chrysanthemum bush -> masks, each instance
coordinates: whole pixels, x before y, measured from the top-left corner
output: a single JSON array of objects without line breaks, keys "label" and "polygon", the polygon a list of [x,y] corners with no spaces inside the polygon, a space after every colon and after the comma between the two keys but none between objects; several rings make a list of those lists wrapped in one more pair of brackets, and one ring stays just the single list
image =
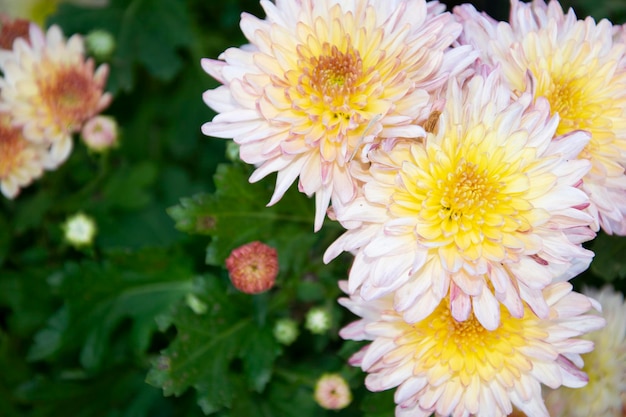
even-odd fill
[{"label": "chrysanthemum bush", "polygon": [[482,9],[483,3],[455,5],[423,0],[129,1],[38,2],[0,2],[0,348],[0,415],[12,417],[172,416],[287,417],[341,416],[378,417],[623,416],[626,402],[626,283],[626,46],[625,11],[606,2],[566,3],[512,0],[508,9]]}]

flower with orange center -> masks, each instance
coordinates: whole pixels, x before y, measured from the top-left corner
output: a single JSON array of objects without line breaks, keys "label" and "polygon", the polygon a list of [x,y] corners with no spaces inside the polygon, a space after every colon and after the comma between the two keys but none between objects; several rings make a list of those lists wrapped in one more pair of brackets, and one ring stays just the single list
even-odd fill
[{"label": "flower with orange center", "polygon": [[510,24],[497,22],[478,12],[469,4],[455,8],[455,13],[465,26],[461,42],[471,44],[480,50],[484,62],[502,67],[505,78],[517,92],[530,91],[536,97],[545,97],[549,101],[552,114],[558,114],[560,118],[556,136],[582,129],[591,132],[591,140],[577,157],[591,160],[592,168],[584,178],[582,187],[590,197],[589,211],[595,218],[594,229],[601,228],[608,233],[626,234],[626,95],[626,43],[613,36],[616,30],[609,21],[603,20],[597,23],[590,17],[579,21],[571,8],[566,15],[557,1],[534,0],[531,4],[511,0]]},{"label": "flower with orange center", "polygon": [[12,125],[11,120],[8,114],[0,112],[0,190],[4,196],[11,199],[16,197],[21,189],[28,185],[35,179],[39,178],[42,174],[47,151],[45,147],[28,142],[23,137],[21,128],[16,127]]},{"label": "flower with orange center", "polygon": [[585,333],[601,328],[605,321],[599,316],[587,313],[592,307],[599,308],[597,303],[583,295],[573,292],[571,283],[561,282],[546,287],[543,291],[549,310],[548,318],[540,319],[527,304],[521,318],[512,317],[505,308],[501,309],[501,323],[492,331],[485,329],[473,315],[463,322],[456,321],[451,312],[448,298],[444,299],[428,317],[416,323],[408,323],[393,309],[393,297],[387,296],[374,301],[365,301],[357,293],[348,298],[340,299],[340,303],[362,318],[341,330],[340,335],[345,339],[374,341],[352,356],[350,363],[368,372],[365,383],[369,390],[379,391],[397,387],[395,397],[397,417],[428,417],[433,413],[437,416],[467,417],[471,415],[479,417],[504,417],[513,412],[513,405],[528,415],[535,417],[549,417],[542,399],[541,384],[554,388],[561,386],[580,387],[585,385],[588,377],[580,369],[583,363],[580,354],[593,350],[593,343],[575,338]]},{"label": "flower with orange center", "polygon": [[626,305],[623,294],[608,286],[600,290],[588,289],[583,291],[587,296],[595,298],[602,307],[602,315],[608,324],[603,328],[584,337],[595,344],[594,351],[583,355],[584,365],[583,369],[589,376],[589,383],[583,388],[574,390],[563,387],[549,392],[546,398],[546,404],[550,412],[551,417],[586,417],[591,416],[614,417],[623,417],[626,404]]},{"label": "flower with orange center", "polygon": [[250,43],[241,49],[231,48],[220,55],[219,60],[203,59],[203,69],[224,85],[204,93],[204,101],[220,114],[201,128],[206,135],[232,139],[240,145],[240,158],[258,167],[249,180],[257,181],[273,172],[278,172],[275,191],[269,204],[275,204],[299,176],[299,191],[316,198],[315,230],[320,228],[330,201],[335,205],[345,204],[357,194],[357,184],[348,167],[351,160],[369,149],[379,138],[396,136],[415,137],[424,131],[416,122],[426,120],[432,106],[430,94],[445,83],[451,73],[466,68],[474,58],[471,48],[448,48],[461,30],[438,2],[427,3],[423,0],[400,0],[389,2],[366,0],[346,3],[335,0],[260,1],[268,16],[265,21],[244,13],[240,26]]},{"label": "flower with orange center", "polygon": [[242,292],[250,294],[257,294],[268,290],[273,287],[279,268],[277,255],[277,251],[273,248],[258,241],[254,241],[234,249],[226,260],[226,265],[233,285]]},{"label": "flower with orange center", "polygon": [[453,317],[462,322],[473,315],[488,329],[496,329],[499,323],[499,303],[503,303],[516,318],[523,315],[522,299],[541,317],[545,318],[549,312],[540,290],[556,279],[569,279],[588,267],[593,253],[581,247],[581,241],[593,238],[595,234],[588,228],[592,218],[580,210],[588,204],[587,195],[576,187],[589,168],[589,161],[573,159],[588,141],[588,134],[579,132],[552,140],[559,117],[550,117],[547,102],[540,100],[534,105],[530,94],[511,102],[511,91],[500,82],[498,71],[484,77],[477,75],[462,85],[453,80],[447,93],[447,104],[440,117],[436,133],[429,133],[423,141],[390,141],[370,153],[371,166],[361,196],[336,213],[337,220],[349,230],[328,248],[324,258],[326,263],[343,251],[356,253],[349,277],[350,292],[359,289],[363,298],[371,300],[395,290],[396,307],[410,323],[424,319],[449,294]]},{"label": "flower with orange center", "polygon": [[59,27],[54,25],[44,34],[39,27],[33,24],[30,28],[30,43],[21,38],[16,40],[12,51],[0,51],[0,68],[5,74],[0,80],[0,109],[11,114],[15,124],[23,126],[24,137],[33,143],[48,146],[50,155],[48,168],[55,168],[67,158],[72,148],[72,134],[79,131],[84,123],[105,108],[111,100],[110,94],[103,92],[109,68],[101,65],[94,73],[94,61],[90,59],[85,60],[83,41],[80,36],[74,35],[66,42]]}]

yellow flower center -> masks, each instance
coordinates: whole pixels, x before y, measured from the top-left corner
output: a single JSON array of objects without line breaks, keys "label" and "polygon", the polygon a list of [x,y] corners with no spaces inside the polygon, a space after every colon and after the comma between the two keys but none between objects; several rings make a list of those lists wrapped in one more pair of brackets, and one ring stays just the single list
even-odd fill
[{"label": "yellow flower center", "polygon": [[403,161],[398,168],[400,182],[394,184],[389,213],[394,218],[415,218],[415,235],[420,244],[430,248],[433,254],[441,259],[443,267],[450,272],[457,272],[462,268],[471,273],[485,273],[485,261],[500,262],[518,257],[520,253],[533,254],[540,249],[532,233],[533,229],[545,223],[550,216],[546,210],[532,206],[533,195],[547,194],[554,185],[554,175],[528,162],[537,160],[536,148],[518,146],[526,141],[527,132],[516,131],[515,145],[508,147],[499,136],[498,129],[487,129],[482,123],[463,132],[453,128],[439,137],[429,136],[424,143],[409,143],[394,149],[393,161]]},{"label": "yellow flower center", "polygon": [[527,306],[524,317],[520,319],[512,317],[506,308],[501,308],[501,322],[499,327],[493,331],[486,330],[472,314],[466,321],[458,322],[452,315],[446,298],[429,317],[412,325],[407,324],[403,336],[398,339],[398,344],[410,346],[415,359],[415,374],[425,373],[433,380],[449,379],[458,381],[465,387],[469,386],[473,379],[478,377],[487,382],[497,378],[510,386],[521,373],[531,371],[532,364],[521,351],[536,339],[546,338],[548,334],[541,328],[537,318]]},{"label": "yellow flower center", "polygon": [[441,196],[441,209],[438,216],[445,222],[453,222],[448,230],[444,225],[444,235],[458,232],[458,228],[469,230],[463,218],[473,220],[475,212],[483,216],[486,210],[493,209],[498,199],[499,184],[491,180],[488,173],[485,169],[481,169],[475,164],[465,160],[461,160],[455,171],[448,173],[447,178],[439,180],[440,188],[432,192]]}]

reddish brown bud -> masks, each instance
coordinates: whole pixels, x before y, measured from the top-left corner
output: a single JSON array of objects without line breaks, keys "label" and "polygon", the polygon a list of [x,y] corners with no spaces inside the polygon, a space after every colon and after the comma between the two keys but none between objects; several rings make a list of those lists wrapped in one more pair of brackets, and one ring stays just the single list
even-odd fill
[{"label": "reddish brown bud", "polygon": [[254,241],[234,249],[226,260],[226,265],[233,285],[242,292],[250,294],[257,294],[268,290],[274,285],[276,277],[278,273],[278,266],[277,251],[273,248],[258,241]]}]

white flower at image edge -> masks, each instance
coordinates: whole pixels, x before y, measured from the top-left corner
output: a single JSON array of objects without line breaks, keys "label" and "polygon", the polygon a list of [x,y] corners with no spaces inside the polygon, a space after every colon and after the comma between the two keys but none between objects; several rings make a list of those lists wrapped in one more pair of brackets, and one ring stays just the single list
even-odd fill
[{"label": "white flower at image edge", "polygon": [[421,0],[406,0],[345,2],[334,0],[278,0],[274,3],[262,0],[261,4],[267,15],[265,21],[246,13],[242,14],[241,29],[250,43],[240,48],[229,48],[219,56],[219,60],[205,59],[201,62],[204,70],[224,85],[204,93],[204,102],[219,114],[201,128],[207,136],[233,139],[239,145],[241,160],[258,167],[249,180],[255,182],[277,171],[275,190],[269,204],[275,204],[297,178],[299,190],[316,199],[315,231],[320,229],[330,202],[334,205],[345,204],[355,197],[359,185],[348,168],[351,160],[360,158],[373,143],[385,137],[416,137],[424,132],[416,122],[426,120],[432,107],[430,93],[443,85],[450,74],[468,67],[475,57],[469,47],[449,48],[460,32],[460,27],[440,3]]},{"label": "white flower at image edge", "polygon": [[608,324],[602,329],[588,334],[584,338],[594,343],[595,347],[592,352],[582,355],[585,364],[583,369],[589,376],[589,383],[581,389],[561,388],[547,392],[546,403],[552,417],[587,417],[591,416],[614,417],[624,417],[626,410],[626,305],[623,294],[608,285],[601,290],[593,289],[582,290],[586,295],[595,299],[602,307],[602,315]]}]

